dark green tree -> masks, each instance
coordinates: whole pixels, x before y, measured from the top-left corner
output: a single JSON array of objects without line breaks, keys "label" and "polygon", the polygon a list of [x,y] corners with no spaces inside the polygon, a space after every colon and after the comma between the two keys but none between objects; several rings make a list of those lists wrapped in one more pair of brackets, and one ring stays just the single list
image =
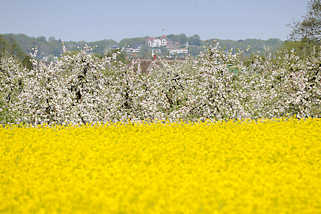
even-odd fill
[{"label": "dark green tree", "polygon": [[290,35],[290,39],[296,41],[306,40],[307,41],[318,41],[318,43],[321,39],[321,0],[310,0],[308,3],[308,11],[306,15],[299,21],[294,23],[292,26],[292,31]]}]

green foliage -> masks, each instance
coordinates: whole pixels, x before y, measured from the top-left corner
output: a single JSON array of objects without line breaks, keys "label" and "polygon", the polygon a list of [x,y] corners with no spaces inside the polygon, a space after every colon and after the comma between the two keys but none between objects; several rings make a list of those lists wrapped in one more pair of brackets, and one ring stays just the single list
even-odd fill
[{"label": "green foliage", "polygon": [[116,61],[121,62],[125,64],[128,64],[129,62],[125,53],[120,51],[120,49],[113,49],[115,50],[110,50],[106,55],[107,57],[111,57],[112,58],[116,56]]},{"label": "green foliage", "polygon": [[26,55],[24,52],[16,42],[13,38],[6,39],[6,38],[0,35],[0,57],[1,55],[5,55],[16,56],[18,59],[23,60]]},{"label": "green foliage", "polygon": [[216,41],[219,43],[219,47],[224,50],[229,51],[230,49],[234,49],[234,53],[236,53],[238,49],[244,52],[244,55],[249,56],[258,54],[263,55],[267,53],[273,53],[277,51],[282,45],[283,42],[281,40],[277,39],[262,40],[258,39],[250,39],[234,41],[232,40],[226,40],[212,39],[204,42],[205,46],[209,46],[214,42],[212,41]]},{"label": "green foliage", "polygon": [[[22,52],[27,53],[32,53],[35,47],[38,51],[37,58],[40,59],[45,57],[50,60],[63,54],[63,44],[68,51],[79,51],[87,46],[91,49],[93,54],[103,56],[116,46],[122,48],[130,47],[135,48],[140,47],[141,51],[137,53],[137,57],[142,58],[151,58],[151,49],[147,46],[146,41],[147,37],[125,38],[118,43],[113,40],[102,40],[93,42],[77,41],[79,42],[71,41],[67,41],[63,42],[59,39],[55,39],[54,37],[50,37],[47,39],[44,37],[30,37],[23,34],[3,34],[2,38],[11,43],[14,41],[16,45],[20,47]],[[224,50],[235,49],[239,49],[243,51],[246,56],[259,53],[262,55],[267,52],[274,52],[282,45],[282,41],[278,39],[261,40],[253,39],[247,39],[238,41],[226,40],[216,40],[220,43],[220,47]],[[181,48],[185,47],[187,41],[189,45],[189,51],[192,56],[196,56],[200,54],[200,52],[206,50],[203,48],[212,43],[213,39],[205,41],[201,40],[199,35],[194,35],[189,37],[184,34],[171,34],[166,37],[174,43],[178,43]],[[166,54],[168,52],[163,50],[162,53]],[[24,56],[20,58],[23,60]],[[1,49],[1,43],[0,45],[0,51]]]},{"label": "green foliage", "polygon": [[304,40],[306,39],[299,41],[288,41],[284,42],[280,49],[283,51],[290,52],[291,50],[295,50],[297,55],[305,57],[309,56],[313,56],[318,55],[320,51],[320,47],[318,44],[318,42],[310,40]]},{"label": "green foliage", "polygon": [[199,35],[194,35],[188,38],[189,45],[197,46],[201,46],[202,44],[202,42]]},{"label": "green foliage", "polygon": [[292,31],[290,35],[290,39],[297,41],[304,40],[308,40],[319,41],[320,43],[321,37],[321,0],[310,0],[308,6],[308,11],[301,21],[295,22],[292,26]]},{"label": "green foliage", "polygon": [[185,45],[188,40],[188,38],[185,34],[173,35],[175,34],[171,34],[167,36],[168,39],[174,42],[177,42],[181,44]]},{"label": "green foliage", "polygon": [[73,51],[68,51],[62,54],[62,56],[75,56],[81,52],[78,50],[71,50]]},{"label": "green foliage", "polygon": [[134,38],[127,38],[123,39],[119,42],[119,46],[122,47],[131,47],[144,46],[146,41],[147,37],[138,37]]},{"label": "green foliage", "polygon": [[25,56],[23,60],[22,59],[22,63],[23,67],[25,67],[29,70],[31,70],[33,66],[31,60],[33,59],[29,56]]},{"label": "green foliage", "polygon": [[298,56],[305,58],[310,57],[311,59],[315,59],[320,56],[321,46],[320,47],[321,35],[321,0],[310,0],[308,3],[308,11],[306,15],[299,21],[295,22],[292,26],[292,31],[289,36],[290,40],[283,43],[280,49],[282,53],[286,53],[288,54],[295,51]]},{"label": "green foliage", "polygon": [[102,41],[97,41],[88,43],[88,46],[91,47],[92,47],[94,53],[103,55],[107,53],[113,46],[117,45],[117,42],[113,40],[100,40]]},{"label": "green foliage", "polygon": [[32,68],[31,57],[26,54],[15,40],[12,38],[11,37],[7,38],[1,35],[0,36],[0,58],[3,57],[14,56],[18,61],[22,63],[22,65],[28,69],[29,70]]},{"label": "green foliage", "polygon": [[[21,48],[24,53],[32,53],[34,48],[37,48],[38,52],[37,58],[41,58],[50,56],[54,56],[58,57],[63,54],[63,43],[60,39],[56,39],[53,37],[49,37],[48,40],[44,37],[30,37],[23,34],[4,34],[3,37],[7,40],[11,40],[16,42]],[[78,51],[82,49],[87,45],[88,47],[92,48],[93,53],[104,55],[112,46],[117,45],[117,42],[112,40],[100,40],[102,41],[88,42],[83,41],[75,42],[71,41],[63,42],[68,51]]]}]

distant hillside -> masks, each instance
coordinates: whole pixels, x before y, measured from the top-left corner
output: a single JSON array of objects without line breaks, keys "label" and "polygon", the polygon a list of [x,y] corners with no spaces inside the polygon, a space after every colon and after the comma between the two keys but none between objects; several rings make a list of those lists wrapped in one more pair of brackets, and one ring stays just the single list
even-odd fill
[{"label": "distant hillside", "polygon": [[84,47],[86,44],[93,49],[93,52],[99,54],[103,54],[110,49],[112,46],[117,45],[117,42],[112,40],[104,40],[92,42],[88,42],[82,41],[78,42],[70,41],[63,41],[59,39],[58,40],[53,37],[45,38],[47,37],[30,37],[26,35],[22,34],[5,34],[1,35],[7,40],[15,40],[25,53],[31,53],[33,48],[38,48],[38,57],[40,58],[54,56],[60,56],[63,52],[63,42],[65,47],[70,51],[78,50]]},{"label": "distant hillside", "polygon": [[272,52],[272,53],[276,51],[282,46],[284,42],[279,39],[259,40],[261,39],[248,39],[235,41],[233,40],[227,40],[213,39],[204,41],[205,46],[206,45],[213,43],[213,41],[217,41],[219,43],[219,47],[225,50],[235,49],[239,49],[243,51],[246,55],[257,54],[261,54],[267,52]]},{"label": "distant hillside", "polygon": [[26,55],[26,54],[19,45],[16,41],[15,39],[11,38],[6,38],[1,35],[0,36],[0,56],[7,55],[11,55],[15,56],[19,59],[21,59],[23,60]]},{"label": "distant hillside", "polygon": [[[31,53],[33,48],[38,48],[38,58],[48,57],[61,56],[63,52],[63,43],[69,52],[81,49],[87,45],[93,49],[93,53],[102,55],[105,54],[114,47],[124,48],[131,47],[141,47],[142,52],[140,56],[148,56],[151,52],[146,45],[146,39],[149,37],[125,38],[118,43],[113,40],[103,40],[92,42],[78,41],[80,42],[70,41],[63,41],[50,36],[48,39],[45,37],[32,37],[22,34],[4,34],[0,37],[12,44],[14,43],[18,45],[24,54]],[[216,39],[219,43],[221,48],[226,49],[239,49],[244,51],[246,55],[261,53],[267,51],[272,52],[280,48],[283,43],[281,40],[277,39],[262,40],[256,39],[249,39],[236,41],[230,40],[224,40]],[[182,47],[189,45],[190,53],[194,56],[198,55],[206,47],[212,43],[214,39],[202,41],[198,35],[194,35],[189,37],[184,34],[171,34],[166,37],[171,41]]]},{"label": "distant hillside", "polygon": [[6,38],[1,35],[0,36],[0,58],[4,56],[15,56],[17,60],[21,62],[23,66],[27,67],[25,68],[31,69],[32,65],[31,60],[30,62],[30,57],[21,47],[14,38]]}]

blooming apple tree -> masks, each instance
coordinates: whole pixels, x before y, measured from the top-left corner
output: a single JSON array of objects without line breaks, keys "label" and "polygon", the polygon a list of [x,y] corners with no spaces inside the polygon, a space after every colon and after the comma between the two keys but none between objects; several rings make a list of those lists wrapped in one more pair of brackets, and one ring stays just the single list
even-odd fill
[{"label": "blooming apple tree", "polygon": [[[218,120],[252,118],[266,118],[290,116],[295,115],[300,118],[321,116],[321,59],[320,54],[306,58],[297,56],[294,51],[288,53],[284,52],[272,57],[255,56],[250,64],[245,65],[241,59],[241,53],[225,52],[215,47],[211,47],[197,58],[189,58],[183,61],[176,62],[161,60],[152,62],[148,73],[137,71],[135,63],[127,64],[117,61],[116,56],[100,58],[88,53],[87,49],[75,54],[66,54],[51,62],[32,59],[33,66],[31,70],[22,67],[14,58],[2,57],[0,63],[0,123],[57,124],[78,123],[105,123],[110,121],[145,120],[199,120],[209,119]],[[237,72],[231,72],[230,64],[237,68]]]}]

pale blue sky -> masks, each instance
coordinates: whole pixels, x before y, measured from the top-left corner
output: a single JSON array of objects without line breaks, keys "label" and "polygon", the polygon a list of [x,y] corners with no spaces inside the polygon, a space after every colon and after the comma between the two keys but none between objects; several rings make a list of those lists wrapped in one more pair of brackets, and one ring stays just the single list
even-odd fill
[{"label": "pale blue sky", "polygon": [[263,39],[274,38],[287,39],[290,29],[287,25],[305,15],[306,11],[307,0],[135,0],[93,0],[89,1],[79,0],[1,0],[0,7],[0,33],[22,33],[32,36],[53,36],[65,40],[78,40],[92,41],[106,39],[113,39],[118,41],[125,37],[150,36],[157,36],[165,32],[165,34],[173,34],[184,33],[190,36],[194,34],[200,35],[201,39],[217,38],[222,39],[231,39],[235,40],[249,38],[256,38]]}]

